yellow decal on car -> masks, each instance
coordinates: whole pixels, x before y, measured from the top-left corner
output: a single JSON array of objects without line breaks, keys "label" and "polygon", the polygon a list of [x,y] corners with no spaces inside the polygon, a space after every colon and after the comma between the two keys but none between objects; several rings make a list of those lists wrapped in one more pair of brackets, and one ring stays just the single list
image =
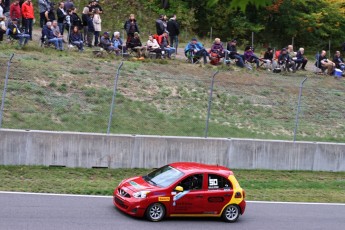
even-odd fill
[{"label": "yellow decal on car", "polygon": [[169,202],[170,201],[170,197],[158,197],[158,201],[165,202]]}]

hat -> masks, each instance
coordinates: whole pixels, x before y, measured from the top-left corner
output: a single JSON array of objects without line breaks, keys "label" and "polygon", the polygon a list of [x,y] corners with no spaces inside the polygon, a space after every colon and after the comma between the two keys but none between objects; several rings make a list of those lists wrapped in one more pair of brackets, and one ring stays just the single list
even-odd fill
[{"label": "hat", "polygon": [[106,35],[109,35],[109,32],[105,32],[102,34]]},{"label": "hat", "polygon": [[286,48],[282,48],[281,51],[286,51],[287,49]]},{"label": "hat", "polygon": [[191,41],[197,41],[197,39],[196,38],[192,38]]}]

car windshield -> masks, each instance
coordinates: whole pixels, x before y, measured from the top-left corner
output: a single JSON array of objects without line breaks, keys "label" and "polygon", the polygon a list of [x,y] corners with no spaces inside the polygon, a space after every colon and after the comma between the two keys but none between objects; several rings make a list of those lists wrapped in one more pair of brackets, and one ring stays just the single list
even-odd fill
[{"label": "car windshield", "polygon": [[181,177],[185,174],[175,168],[172,167],[168,165],[166,165],[152,172],[145,176],[143,176],[143,179],[152,184],[161,187],[167,187],[174,183],[175,182]]}]

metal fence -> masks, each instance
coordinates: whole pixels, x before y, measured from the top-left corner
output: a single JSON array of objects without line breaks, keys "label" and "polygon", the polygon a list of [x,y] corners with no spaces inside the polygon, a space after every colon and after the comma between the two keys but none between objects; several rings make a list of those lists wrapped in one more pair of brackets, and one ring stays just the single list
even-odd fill
[{"label": "metal fence", "polygon": [[[90,82],[87,87],[79,87],[74,83],[52,83],[38,84],[38,79],[28,79],[16,74],[14,69],[10,69],[10,57],[8,57],[8,66],[3,61],[0,67],[4,70],[10,70],[10,74],[1,74],[0,85],[2,93],[1,112],[2,128],[88,132],[130,134],[213,137],[238,137],[272,139],[305,140],[320,140],[344,142],[345,128],[345,85],[343,80],[333,80],[338,83],[335,88],[331,89],[322,85],[324,77],[314,76],[305,82],[305,76],[286,76],[270,74],[268,83],[253,79],[228,78],[222,73],[209,70],[198,76],[161,75],[149,72],[134,72],[127,66],[136,64],[129,62],[123,63],[123,69],[118,61],[113,67],[114,72],[108,73],[98,72],[96,77],[102,77],[108,81],[94,83]],[[7,85],[5,76],[9,76]],[[289,85],[281,83],[288,81]],[[255,73],[250,76],[255,78]]]}]

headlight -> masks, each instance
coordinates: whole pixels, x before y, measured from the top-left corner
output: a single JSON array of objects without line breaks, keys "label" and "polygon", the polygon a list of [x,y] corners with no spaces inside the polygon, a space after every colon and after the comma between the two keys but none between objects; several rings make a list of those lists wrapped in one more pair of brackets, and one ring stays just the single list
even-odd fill
[{"label": "headlight", "polygon": [[140,191],[135,193],[134,192],[133,197],[138,198],[146,198],[148,193],[150,192],[148,191]]}]

